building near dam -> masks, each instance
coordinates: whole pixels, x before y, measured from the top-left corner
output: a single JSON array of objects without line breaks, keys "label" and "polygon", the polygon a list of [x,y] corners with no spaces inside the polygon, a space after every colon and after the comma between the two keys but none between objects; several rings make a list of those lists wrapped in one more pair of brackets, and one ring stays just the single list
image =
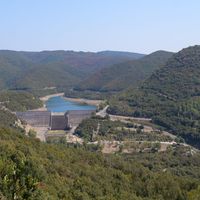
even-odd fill
[{"label": "building near dam", "polygon": [[83,120],[87,118],[91,117],[93,111],[83,110],[72,110],[74,111],[70,111],[63,113],[55,113],[48,111],[35,111],[17,112],[16,114],[19,119],[30,125],[34,127],[44,127],[50,130],[67,130],[71,128],[73,126],[78,126],[79,123]]}]

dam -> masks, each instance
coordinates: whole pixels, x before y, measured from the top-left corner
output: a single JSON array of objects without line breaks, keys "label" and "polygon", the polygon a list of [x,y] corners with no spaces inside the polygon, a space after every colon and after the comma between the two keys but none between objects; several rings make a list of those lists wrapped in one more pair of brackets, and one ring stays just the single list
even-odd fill
[{"label": "dam", "polygon": [[85,119],[90,118],[96,110],[96,106],[92,105],[83,104],[70,101],[65,99],[60,96],[55,96],[50,98],[45,102],[46,110],[42,111],[36,110],[21,112],[16,112],[16,116],[21,120],[26,127],[29,127],[27,132],[31,129],[35,130],[37,134],[36,138],[38,138],[42,141],[46,141],[50,138],[66,137],[68,135],[72,135],[77,126]]},{"label": "dam", "polygon": [[32,126],[33,127],[41,127],[46,128],[49,130],[67,130],[74,126],[78,126],[78,125],[81,121],[90,117],[92,117],[91,116],[93,112],[92,110],[76,110],[72,111],[62,112],[55,113],[57,112],[43,111],[32,111],[20,112],[16,112],[17,117],[22,121]]}]

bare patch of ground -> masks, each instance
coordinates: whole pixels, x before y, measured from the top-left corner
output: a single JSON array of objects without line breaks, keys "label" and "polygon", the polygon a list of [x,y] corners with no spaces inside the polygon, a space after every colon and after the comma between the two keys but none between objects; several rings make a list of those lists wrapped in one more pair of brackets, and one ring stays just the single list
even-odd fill
[{"label": "bare patch of ground", "polygon": [[118,141],[101,141],[100,143],[102,147],[102,153],[107,154],[109,154],[119,152],[120,148],[120,142]]},{"label": "bare patch of ground", "polygon": [[[160,152],[166,151],[168,147],[173,145],[177,145],[177,143],[175,142],[168,142],[150,141],[100,141],[100,145],[102,146],[102,153],[109,154],[121,152],[124,153],[145,152],[157,151]],[[96,144],[96,142],[93,143]],[[182,143],[181,145],[183,145]]]},{"label": "bare patch of ground", "polygon": [[79,137],[78,137],[75,135],[71,134],[67,134],[66,137],[67,144],[68,143],[76,143],[83,144],[83,139]]},{"label": "bare patch of ground", "polygon": [[33,127],[32,129],[37,133],[36,136],[36,138],[41,139],[39,140],[45,142],[46,140],[45,134],[48,132],[48,128],[46,127]]}]

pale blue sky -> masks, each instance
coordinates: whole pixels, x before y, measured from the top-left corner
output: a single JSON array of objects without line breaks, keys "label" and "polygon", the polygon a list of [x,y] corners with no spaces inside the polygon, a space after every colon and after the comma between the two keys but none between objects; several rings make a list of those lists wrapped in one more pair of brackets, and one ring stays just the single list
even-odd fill
[{"label": "pale blue sky", "polygon": [[171,51],[177,51],[183,48],[191,45],[200,44],[200,0],[0,0],[0,49],[23,50],[33,51],[46,50],[56,50],[56,49],[84,51],[118,50],[147,53],[161,49]]}]

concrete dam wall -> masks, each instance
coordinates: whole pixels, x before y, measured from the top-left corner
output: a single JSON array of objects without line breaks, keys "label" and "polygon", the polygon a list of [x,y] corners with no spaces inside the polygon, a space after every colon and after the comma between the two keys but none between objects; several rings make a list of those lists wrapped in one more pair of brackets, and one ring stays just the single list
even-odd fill
[{"label": "concrete dam wall", "polygon": [[17,112],[16,114],[19,119],[26,122],[28,124],[34,127],[50,127],[51,113],[52,112],[46,111],[28,111],[26,112]]},{"label": "concrete dam wall", "polygon": [[36,111],[18,112],[16,113],[17,117],[21,120],[34,127],[45,127],[49,129],[50,130],[66,130],[70,128],[70,127],[77,126],[81,123],[81,121],[92,116],[93,111],[83,110],[75,110],[73,111],[69,111],[65,113],[54,113],[47,111]]}]

